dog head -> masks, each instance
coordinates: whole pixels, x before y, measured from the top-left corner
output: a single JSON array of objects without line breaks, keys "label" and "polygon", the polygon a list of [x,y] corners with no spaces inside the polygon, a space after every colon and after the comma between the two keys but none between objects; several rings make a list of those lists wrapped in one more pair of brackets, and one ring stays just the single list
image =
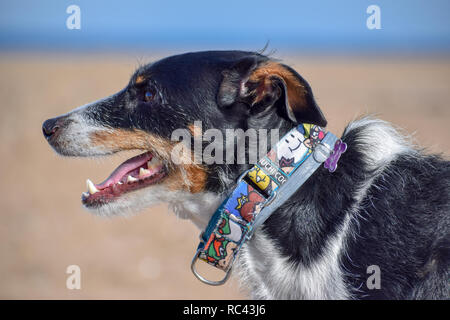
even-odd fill
[{"label": "dog head", "polygon": [[[138,211],[159,202],[167,202],[172,205],[177,213],[193,220],[199,225],[204,224],[205,217],[195,217],[195,212],[200,211],[209,216],[220,203],[223,196],[242,171],[249,167],[249,163],[208,163],[191,161],[196,157],[193,148],[197,137],[205,130],[214,129],[225,135],[226,129],[279,129],[281,135],[301,121],[326,126],[326,120],[314,100],[310,86],[299,74],[289,67],[257,53],[237,51],[209,51],[172,56],[139,68],[131,78],[126,88],[111,96],[78,108],[66,114],[45,121],[43,125],[44,136],[56,152],[65,156],[88,157],[108,155],[126,150],[141,150],[142,154],[123,163],[102,183],[96,185],[88,180],[88,192],[83,194],[82,201],[85,207],[97,213],[105,215],[121,214],[132,211]],[[173,133],[177,130],[184,130],[192,135],[190,148],[174,161],[174,150],[179,144],[173,140]],[[206,149],[205,141],[200,141],[201,151]],[[237,141],[233,138],[232,145]]]}]

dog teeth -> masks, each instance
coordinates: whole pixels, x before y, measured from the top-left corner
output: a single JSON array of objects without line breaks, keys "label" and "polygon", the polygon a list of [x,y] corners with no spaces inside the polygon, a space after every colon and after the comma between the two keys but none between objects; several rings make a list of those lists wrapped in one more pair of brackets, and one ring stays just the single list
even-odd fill
[{"label": "dog teeth", "polygon": [[90,193],[86,192],[84,192],[83,191],[82,196],[85,198],[89,197]]},{"label": "dog teeth", "polygon": [[124,183],[120,181],[116,184],[122,185]]},{"label": "dog teeth", "polygon": [[138,179],[133,177],[130,175],[127,177],[127,182],[133,182],[138,181]]},{"label": "dog teeth", "polygon": [[93,182],[90,180],[88,178],[86,182],[87,186],[87,187],[89,194],[94,194],[98,192],[100,191],[95,187],[95,186]]},{"label": "dog teeth", "polygon": [[139,171],[139,176],[143,177],[144,176],[149,175],[151,173],[150,170],[145,169],[141,167]]},{"label": "dog teeth", "polygon": [[148,160],[147,165],[149,169],[155,169],[159,164],[160,166],[160,161],[156,158],[154,157],[149,161]]}]

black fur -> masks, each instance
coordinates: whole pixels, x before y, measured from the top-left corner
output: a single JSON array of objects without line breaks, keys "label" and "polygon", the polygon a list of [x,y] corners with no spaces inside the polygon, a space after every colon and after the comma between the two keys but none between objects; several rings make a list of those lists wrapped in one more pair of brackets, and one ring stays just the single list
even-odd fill
[{"label": "black fur", "polygon": [[[372,183],[354,215],[357,219],[349,228],[350,235],[346,242],[346,253],[342,258],[341,262],[346,273],[345,279],[353,296],[360,299],[448,299],[450,295],[449,278],[450,280],[450,239],[449,235],[450,223],[450,163],[437,156],[416,155],[402,155],[390,164]],[[358,134],[357,129],[342,138],[348,145],[348,151],[342,155],[337,171],[332,174],[322,167],[301,187],[293,197],[268,219],[264,226],[267,233],[291,261],[308,266],[321,254],[327,239],[336,234],[337,229],[342,225],[344,215],[354,204],[354,193],[373,173],[364,170],[365,166],[362,160],[364,149],[355,139]],[[367,289],[366,282],[368,276],[367,267],[371,265],[379,265],[381,272],[381,289]],[[314,212],[313,216],[303,214],[303,207],[309,207],[308,213]]]}]

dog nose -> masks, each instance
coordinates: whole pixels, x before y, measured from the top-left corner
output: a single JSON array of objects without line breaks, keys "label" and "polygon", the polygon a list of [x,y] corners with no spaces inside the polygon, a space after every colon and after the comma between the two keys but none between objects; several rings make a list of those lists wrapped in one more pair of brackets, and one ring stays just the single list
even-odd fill
[{"label": "dog nose", "polygon": [[56,133],[59,128],[58,124],[57,123],[58,118],[53,118],[45,121],[42,126],[43,133],[45,138],[48,139],[53,135]]}]

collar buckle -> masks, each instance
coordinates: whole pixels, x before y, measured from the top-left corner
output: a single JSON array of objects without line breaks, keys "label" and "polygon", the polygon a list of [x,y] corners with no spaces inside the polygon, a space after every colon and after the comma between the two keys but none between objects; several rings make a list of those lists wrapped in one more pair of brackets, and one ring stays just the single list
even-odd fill
[{"label": "collar buckle", "polygon": [[231,274],[231,266],[225,273],[225,277],[218,281],[215,281],[209,280],[204,277],[198,273],[195,267],[196,263],[199,258],[199,251],[197,251],[191,262],[191,270],[197,279],[206,284],[214,286],[218,286],[224,284],[228,279]]}]

